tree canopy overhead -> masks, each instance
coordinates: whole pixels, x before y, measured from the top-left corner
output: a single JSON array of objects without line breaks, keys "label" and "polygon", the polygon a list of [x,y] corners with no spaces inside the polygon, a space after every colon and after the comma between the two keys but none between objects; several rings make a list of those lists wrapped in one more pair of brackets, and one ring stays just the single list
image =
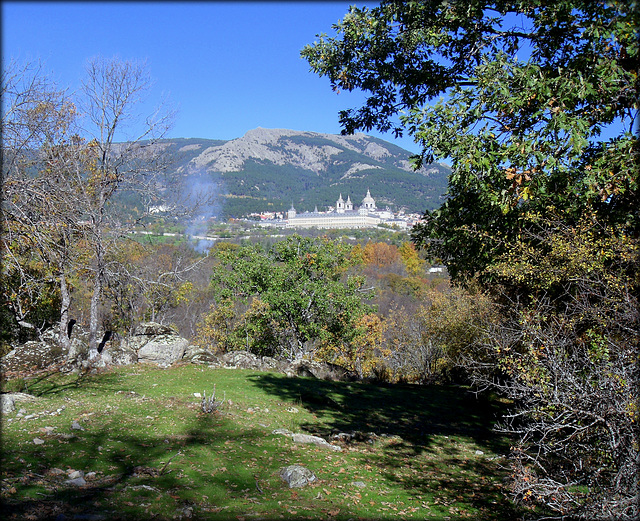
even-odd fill
[{"label": "tree canopy overhead", "polygon": [[[452,0],[448,1],[384,1],[376,8],[354,8],[334,27],[336,37],[321,36],[301,51],[315,73],[328,77],[335,91],[360,89],[368,94],[364,106],[339,113],[344,133],[372,130],[407,132],[423,147],[417,162],[445,159],[452,163],[448,197],[440,209],[425,214],[425,223],[414,233],[414,239],[447,263],[451,274],[461,280],[483,271],[494,254],[514,239],[528,223],[528,216],[553,209],[559,218],[572,223],[589,210],[608,221],[637,231],[635,163],[638,151],[633,129],[637,106],[638,78],[638,12],[627,3],[571,0],[535,1]],[[608,138],[613,127],[616,137]]]}]

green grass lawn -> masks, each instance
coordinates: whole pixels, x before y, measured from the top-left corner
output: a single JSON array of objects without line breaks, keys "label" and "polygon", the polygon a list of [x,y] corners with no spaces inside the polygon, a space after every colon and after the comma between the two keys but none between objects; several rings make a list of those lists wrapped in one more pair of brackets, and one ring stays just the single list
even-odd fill
[{"label": "green grass lawn", "polygon": [[[62,513],[66,519],[187,519],[355,519],[457,519],[504,520],[517,518],[521,513],[505,496],[501,483],[506,471],[501,466],[509,444],[490,430],[499,413],[499,403],[476,398],[458,386],[378,386],[361,383],[330,382],[306,378],[287,378],[280,374],[185,365],[163,370],[146,366],[132,366],[92,375],[43,375],[35,379],[5,382],[6,390],[25,390],[39,398],[35,401],[15,403],[27,411],[21,419],[13,412],[2,418],[2,497],[6,519],[55,519]],[[318,479],[304,488],[292,489],[279,477],[281,467],[298,463],[313,471]],[[320,436],[343,447],[342,452],[294,443],[290,437],[271,434],[277,428]],[[218,413],[204,414],[194,393],[211,392],[215,384],[217,397],[229,400]],[[85,471],[87,483],[81,487],[65,484],[69,470]],[[349,443],[333,440],[334,433],[355,431],[360,434]],[[85,430],[71,430],[73,420],[81,424]]]}]

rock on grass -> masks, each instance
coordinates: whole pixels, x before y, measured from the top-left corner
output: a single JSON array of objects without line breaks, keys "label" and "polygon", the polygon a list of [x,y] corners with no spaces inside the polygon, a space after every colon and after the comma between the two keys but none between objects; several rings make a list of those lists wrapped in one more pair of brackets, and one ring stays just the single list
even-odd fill
[{"label": "rock on grass", "polygon": [[317,480],[317,479],[314,473],[305,467],[298,465],[292,465],[282,469],[280,473],[280,477],[289,484],[289,488],[297,488],[305,486],[310,483]]}]

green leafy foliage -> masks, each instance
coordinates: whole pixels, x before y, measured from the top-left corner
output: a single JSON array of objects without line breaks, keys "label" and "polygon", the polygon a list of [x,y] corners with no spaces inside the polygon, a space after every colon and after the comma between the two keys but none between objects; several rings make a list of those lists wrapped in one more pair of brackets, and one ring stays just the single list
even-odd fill
[{"label": "green leafy foliage", "polygon": [[[345,273],[351,263],[348,246],[340,242],[322,238],[306,238],[295,235],[277,243],[267,250],[258,244],[246,245],[236,248],[222,247],[215,252],[220,264],[215,267],[211,284],[216,297],[217,314],[239,302],[249,307],[241,319],[228,329],[241,331],[246,340],[245,346],[252,346],[255,352],[282,355],[292,359],[313,353],[320,345],[330,343],[336,339],[347,343],[354,334],[354,322],[368,310],[360,295],[364,279]],[[232,342],[226,347],[237,346],[237,342]]]},{"label": "green leafy foliage", "polygon": [[[638,67],[637,12],[618,2],[608,4],[570,0],[553,3],[523,1],[495,2],[477,1],[382,3],[377,8],[353,8],[335,27],[338,37],[321,37],[301,52],[316,73],[328,76],[335,90],[361,89],[369,95],[363,108],[340,113],[344,133],[370,129],[406,131],[424,147],[418,162],[449,158],[452,164],[448,196],[442,207],[425,213],[425,222],[415,230],[414,239],[447,264],[453,277],[464,281],[483,270],[508,242],[515,241],[527,222],[527,215],[553,206],[575,221],[587,207],[595,208],[601,218],[637,230],[639,224],[634,211],[637,191],[637,143],[630,129],[637,96]],[[603,128],[614,123],[628,129],[610,140],[598,140]]]}]

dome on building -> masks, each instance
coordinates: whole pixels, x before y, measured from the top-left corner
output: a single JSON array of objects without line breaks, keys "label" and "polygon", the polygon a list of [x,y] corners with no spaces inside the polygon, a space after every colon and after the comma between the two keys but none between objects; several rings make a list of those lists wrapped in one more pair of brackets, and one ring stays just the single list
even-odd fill
[{"label": "dome on building", "polygon": [[375,201],[372,197],[368,188],[367,193],[362,202],[362,206],[361,207],[368,210],[375,210],[376,208]]}]

